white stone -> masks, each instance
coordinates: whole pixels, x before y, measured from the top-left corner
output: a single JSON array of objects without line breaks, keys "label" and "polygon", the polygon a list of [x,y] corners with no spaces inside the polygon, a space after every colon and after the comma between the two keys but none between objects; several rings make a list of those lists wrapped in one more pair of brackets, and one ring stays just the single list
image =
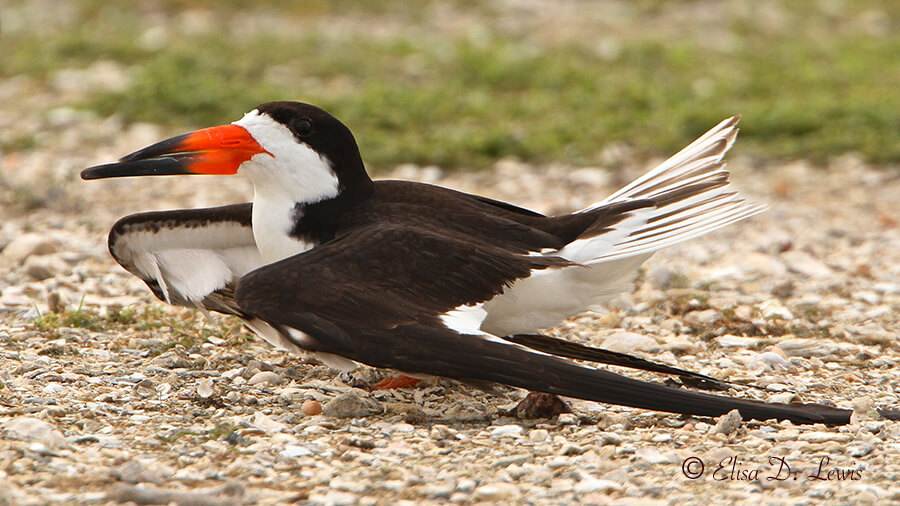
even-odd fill
[{"label": "white stone", "polygon": [[658,346],[657,342],[650,337],[635,333],[629,332],[618,332],[606,338],[601,345],[602,348],[612,351],[623,353],[631,353],[637,351],[650,351]]},{"label": "white stone", "polygon": [[615,491],[621,490],[623,486],[613,481],[602,479],[587,479],[579,482],[574,486],[574,490],[577,494],[600,493]]}]

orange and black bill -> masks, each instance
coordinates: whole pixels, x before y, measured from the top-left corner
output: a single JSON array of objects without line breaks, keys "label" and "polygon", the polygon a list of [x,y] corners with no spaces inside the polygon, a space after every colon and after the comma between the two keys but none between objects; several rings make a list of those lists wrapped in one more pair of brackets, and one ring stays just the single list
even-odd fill
[{"label": "orange and black bill", "polygon": [[142,149],[125,156],[115,163],[93,166],[82,171],[81,178],[87,180],[119,177],[140,176],[194,174],[215,174],[220,175],[235,174],[242,163],[258,154],[266,152],[245,128],[237,125],[230,124],[200,130],[168,139]]}]

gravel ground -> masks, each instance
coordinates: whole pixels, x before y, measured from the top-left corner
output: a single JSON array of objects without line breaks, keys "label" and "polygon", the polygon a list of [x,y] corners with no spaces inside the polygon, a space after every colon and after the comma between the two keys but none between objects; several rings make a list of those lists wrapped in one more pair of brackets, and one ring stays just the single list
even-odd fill
[{"label": "gravel ground", "polygon": [[[0,122],[57,136],[39,150],[9,154],[0,160],[0,406],[0,504],[153,502],[190,504],[287,503],[341,504],[504,503],[678,503],[884,503],[900,501],[900,426],[875,410],[897,408],[900,312],[900,181],[895,170],[869,168],[850,155],[818,168],[802,162],[763,167],[752,158],[735,158],[730,166],[739,187],[754,199],[772,204],[769,212],[703,238],[667,250],[650,259],[634,293],[621,296],[607,312],[572,318],[553,332],[580,342],[609,347],[714,376],[761,385],[765,390],[742,389],[731,394],[771,400],[831,403],[856,410],[851,425],[837,428],[683,417],[572,400],[573,412],[552,419],[522,420],[503,414],[525,395],[506,387],[487,394],[446,380],[427,381],[417,388],[369,393],[312,360],[277,352],[242,331],[234,319],[208,321],[196,312],[162,307],[142,284],[118,267],[105,251],[105,234],[116,217],[141,210],[234,203],[250,196],[248,184],[238,178],[168,178],[81,183],[76,172],[89,164],[104,162],[170,134],[152,125],[124,126],[64,109],[28,116],[28,101],[5,108]],[[389,176],[428,181],[511,201],[545,212],[564,212],[598,200],[642,170],[623,147],[609,147],[606,168],[534,167],[503,160],[488,172],[449,175],[436,168],[399,167]],[[7,81],[0,94],[9,96],[26,83]],[[378,379],[379,371],[365,370],[356,379]],[[65,307],[68,318],[47,316]]]}]

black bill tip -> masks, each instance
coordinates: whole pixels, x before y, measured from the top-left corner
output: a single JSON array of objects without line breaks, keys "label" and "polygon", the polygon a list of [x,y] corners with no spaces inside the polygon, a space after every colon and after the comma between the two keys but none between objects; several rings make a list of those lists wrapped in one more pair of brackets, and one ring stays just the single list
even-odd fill
[{"label": "black bill tip", "polygon": [[116,163],[98,165],[84,169],[81,173],[81,179],[88,180],[121,177],[163,175],[172,175],[191,174],[186,168],[183,160],[167,157],[130,161],[124,161]]}]

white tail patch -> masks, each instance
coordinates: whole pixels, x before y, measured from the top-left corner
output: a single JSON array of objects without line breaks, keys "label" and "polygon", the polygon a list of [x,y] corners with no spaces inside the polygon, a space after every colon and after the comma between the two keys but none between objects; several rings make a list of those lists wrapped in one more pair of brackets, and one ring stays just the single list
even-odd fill
[{"label": "white tail patch", "polygon": [[[722,159],[736,139],[738,116],[725,120],[660,165],[607,198],[587,208],[583,212],[613,203],[639,199],[657,199],[665,203],[656,208],[638,208],[604,234],[576,240],[556,251],[542,253],[562,257],[583,265],[542,271],[539,275],[519,280],[502,294],[483,304],[488,314],[481,326],[483,330],[499,335],[532,332],[555,325],[568,317],[604,303],[617,294],[630,289],[637,268],[657,250],[705,234],[763,211],[767,206],[749,203],[730,187]],[[691,185],[710,183],[710,188],[676,201],[665,202],[673,192]]]}]

